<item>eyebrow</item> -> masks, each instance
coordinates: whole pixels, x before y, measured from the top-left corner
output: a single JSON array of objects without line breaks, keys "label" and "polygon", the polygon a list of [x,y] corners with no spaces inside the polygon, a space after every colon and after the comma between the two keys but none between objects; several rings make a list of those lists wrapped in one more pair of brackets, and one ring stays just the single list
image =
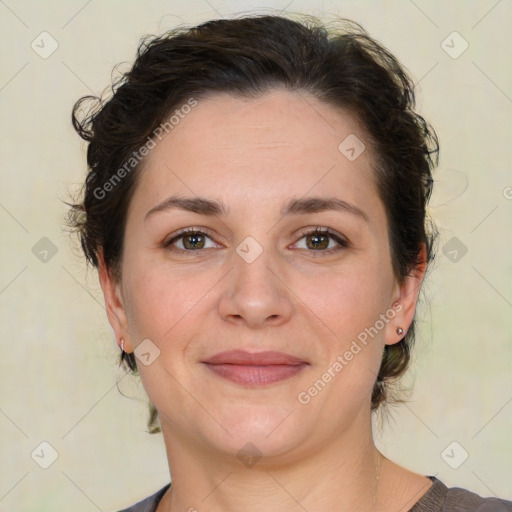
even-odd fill
[{"label": "eyebrow", "polygon": [[[352,204],[340,199],[331,197],[308,197],[310,198],[292,199],[284,204],[281,210],[281,216],[296,215],[320,212],[330,210],[343,212],[359,216],[367,222],[369,221],[368,215],[364,211]],[[145,219],[157,213],[176,209],[209,216],[221,216],[229,214],[229,209],[220,201],[199,197],[189,197],[171,196],[160,203],[147,212]]]}]

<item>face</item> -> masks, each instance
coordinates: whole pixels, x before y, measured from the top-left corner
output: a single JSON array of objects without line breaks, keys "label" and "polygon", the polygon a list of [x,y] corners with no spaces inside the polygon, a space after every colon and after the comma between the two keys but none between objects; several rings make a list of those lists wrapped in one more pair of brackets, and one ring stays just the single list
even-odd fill
[{"label": "face", "polygon": [[[222,455],[232,455],[250,442],[263,454],[292,458],[329,444],[346,429],[369,422],[372,389],[380,364],[384,345],[399,342],[398,325],[406,331],[414,314],[419,278],[408,277],[400,286],[392,272],[386,215],[376,187],[370,145],[362,128],[352,117],[312,97],[276,89],[255,99],[243,100],[219,93],[202,100],[149,152],[127,215],[121,281],[112,281],[102,264],[100,275],[110,320],[119,338],[123,336],[127,353],[138,347],[148,365],[138,360],[143,385],[159,413],[165,437],[208,448]],[[356,159],[339,143],[355,134],[367,147]],[[181,205],[168,200],[175,197],[191,199]],[[207,207],[198,198],[216,203]]]}]

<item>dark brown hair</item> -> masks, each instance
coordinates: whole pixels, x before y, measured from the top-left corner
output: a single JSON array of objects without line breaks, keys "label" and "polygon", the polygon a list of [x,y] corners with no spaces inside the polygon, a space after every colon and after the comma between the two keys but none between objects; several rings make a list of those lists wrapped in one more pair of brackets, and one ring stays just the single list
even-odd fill
[{"label": "dark brown hair", "polygon": [[[127,211],[143,161],[130,160],[140,153],[140,148],[154,139],[155,130],[176,109],[188,101],[217,92],[226,92],[241,98],[253,98],[277,87],[310,94],[328,104],[353,114],[364,128],[373,149],[376,181],[387,214],[390,247],[394,272],[400,282],[421,263],[422,247],[426,247],[426,264],[433,260],[435,228],[426,214],[426,206],[432,191],[432,170],[438,160],[438,142],[435,132],[420,115],[414,112],[415,103],[413,82],[403,67],[387,49],[368,35],[361,25],[339,18],[331,29],[313,17],[304,15],[300,21],[277,15],[258,15],[209,21],[195,27],[179,27],[161,36],[148,36],[142,39],[132,68],[111,84],[112,93],[108,99],[86,96],[76,102],[72,116],[74,128],[87,143],[88,172],[83,191],[83,198],[70,206],[69,225],[78,232],[85,257],[97,268],[99,251],[103,253],[106,265],[116,279],[120,278],[124,231]],[[401,401],[392,391],[392,386],[407,368],[415,335],[414,321],[404,338],[397,344],[385,346],[381,367],[372,392],[372,411],[386,401]],[[135,355],[123,353],[120,362],[135,374],[137,370]],[[153,428],[157,415],[153,407],[149,426]],[[123,168],[122,179],[116,179]],[[130,161],[133,171],[125,166]]]}]

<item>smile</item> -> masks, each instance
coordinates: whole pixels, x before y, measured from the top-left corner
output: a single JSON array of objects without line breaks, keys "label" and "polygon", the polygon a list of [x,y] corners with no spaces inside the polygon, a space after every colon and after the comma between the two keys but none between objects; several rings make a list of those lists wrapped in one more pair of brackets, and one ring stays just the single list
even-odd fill
[{"label": "smile", "polygon": [[249,387],[258,387],[268,385],[288,379],[299,373],[310,364],[300,359],[290,355],[278,352],[269,352],[251,353],[238,350],[234,351],[224,352],[216,355],[204,362],[207,368],[219,376],[236,383]]}]

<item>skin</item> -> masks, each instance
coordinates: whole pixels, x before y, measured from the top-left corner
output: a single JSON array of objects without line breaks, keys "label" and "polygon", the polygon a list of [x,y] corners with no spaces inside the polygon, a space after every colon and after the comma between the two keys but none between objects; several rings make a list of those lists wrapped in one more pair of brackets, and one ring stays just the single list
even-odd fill
[{"label": "skin", "polygon": [[[100,257],[99,273],[109,318],[118,340],[124,339],[124,351],[131,352],[146,338],[159,348],[161,354],[149,365],[138,364],[143,385],[159,413],[173,484],[157,511],[276,511],[407,510],[430,488],[430,479],[398,466],[378,453],[373,441],[371,422],[371,394],[385,344],[398,343],[397,326],[407,330],[412,321],[425,266],[420,266],[400,284],[392,270],[385,210],[377,192],[368,137],[353,117],[305,94],[276,89],[254,99],[242,100],[226,94],[215,94],[199,100],[197,105],[148,155],[127,214],[121,279],[116,282]],[[278,350],[307,360],[308,366],[294,377],[264,387],[250,388],[218,377],[201,362],[217,353],[235,348],[249,351]],[[402,308],[306,406],[297,401],[298,393],[308,390],[349,347],[358,335],[396,304]],[[368,220],[349,212],[329,211],[280,216],[281,205],[291,198],[335,197],[362,209]],[[175,209],[144,216],[155,206],[176,193],[185,197],[199,196],[224,202],[229,210],[227,215],[207,216]],[[190,227],[207,233],[199,242],[201,248],[184,255],[186,239],[177,239],[171,249],[163,244],[181,229]],[[350,241],[345,248],[329,237],[318,250],[302,230],[327,227]],[[351,133],[366,143],[366,149],[355,161],[349,161],[337,147]],[[250,235],[264,250],[251,264],[240,257],[235,248]],[[247,467],[236,454],[250,442],[258,463]]]}]

